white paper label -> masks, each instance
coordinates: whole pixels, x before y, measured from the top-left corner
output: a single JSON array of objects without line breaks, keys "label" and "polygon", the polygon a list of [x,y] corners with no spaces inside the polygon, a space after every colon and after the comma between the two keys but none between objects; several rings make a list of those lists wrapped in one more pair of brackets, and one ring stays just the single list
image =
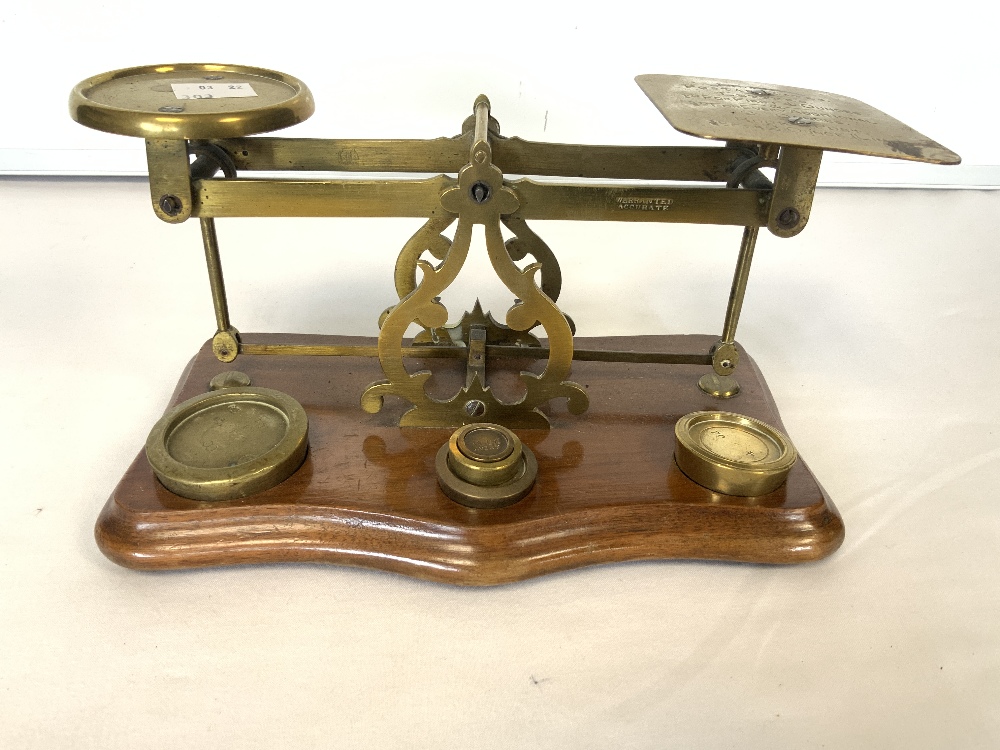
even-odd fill
[{"label": "white paper label", "polygon": [[176,98],[181,100],[196,99],[229,98],[256,97],[257,95],[250,84],[245,82],[223,82],[207,83],[180,83],[170,84]]}]

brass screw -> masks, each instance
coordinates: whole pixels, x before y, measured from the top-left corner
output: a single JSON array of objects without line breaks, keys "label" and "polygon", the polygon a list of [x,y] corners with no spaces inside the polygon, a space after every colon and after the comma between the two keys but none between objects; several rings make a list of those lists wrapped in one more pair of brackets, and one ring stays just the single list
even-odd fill
[{"label": "brass screw", "polygon": [[777,222],[782,228],[787,229],[793,228],[795,226],[799,223],[801,217],[799,211],[792,207],[788,207],[781,211],[777,218]]},{"label": "brass screw", "polygon": [[488,201],[491,196],[490,186],[483,182],[477,182],[470,188],[470,195],[473,201],[478,204],[482,204]]},{"label": "brass screw", "polygon": [[467,415],[475,417],[484,415],[486,411],[486,404],[480,400],[473,399],[466,402],[464,406]]},{"label": "brass screw", "polygon": [[158,203],[161,210],[164,213],[169,216],[176,216],[181,212],[183,205],[180,198],[171,194],[166,194],[161,196]]}]

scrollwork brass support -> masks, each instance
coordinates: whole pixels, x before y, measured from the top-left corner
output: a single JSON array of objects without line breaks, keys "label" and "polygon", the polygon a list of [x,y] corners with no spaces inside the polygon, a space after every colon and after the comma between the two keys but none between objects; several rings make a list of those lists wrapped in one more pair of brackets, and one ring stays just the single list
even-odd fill
[{"label": "scrollwork brass support", "polygon": [[[585,390],[568,380],[573,356],[573,335],[569,321],[535,279],[552,253],[520,220],[511,218],[521,205],[516,193],[504,183],[503,174],[491,161],[489,101],[479,96],[474,105],[474,127],[469,163],[459,172],[458,185],[444,190],[439,201],[449,216],[430,219],[405,246],[397,262],[395,279],[400,302],[383,313],[378,345],[379,357],[386,379],[370,384],[361,399],[362,407],[371,414],[381,410],[386,395],[398,396],[414,404],[399,421],[402,426],[457,426],[477,422],[494,422],[517,428],[548,428],[548,420],[537,408],[554,398],[567,397],[570,413],[580,414],[590,405]],[[449,316],[439,296],[454,281],[468,257],[474,225],[484,227],[487,252],[495,273],[516,298],[504,321],[511,330],[523,333],[540,324],[548,335],[550,354],[543,373],[521,372],[527,393],[516,403],[501,402],[483,380],[484,368],[470,368],[466,385],[451,400],[443,401],[428,396],[424,387],[431,374],[428,370],[410,374],[403,365],[402,340],[408,326],[415,322],[432,332],[445,327]],[[499,224],[505,219],[522,240],[521,245],[504,242]],[[529,252],[539,260],[521,270],[511,256],[523,257]],[[549,273],[548,289],[558,295],[558,269]],[[458,217],[454,238],[450,241],[440,234]],[[425,250],[441,261],[437,267],[419,257]],[[476,325],[480,339],[488,328]],[[419,285],[416,281],[416,268],[423,272]]]},{"label": "scrollwork brass support", "polygon": [[[395,288],[400,301],[417,288],[418,261],[425,251],[440,261],[444,260],[452,241],[442,234],[454,221],[454,217],[443,217],[431,220],[406,243],[398,256],[394,272]],[[512,260],[520,261],[530,254],[540,264],[540,288],[553,302],[557,303],[562,285],[561,270],[556,256],[544,241],[529,227],[524,219],[516,216],[501,216],[499,221],[514,234],[504,244]],[[483,314],[477,301],[475,308],[464,316],[461,323],[446,326],[443,330],[427,328],[415,338],[415,343],[447,344],[449,340],[456,344],[467,341],[469,321],[489,323],[493,335],[490,340],[493,344],[508,343],[523,345],[538,345],[538,341],[530,335],[511,330],[495,321],[489,313]],[[572,319],[567,316],[574,333],[575,329]],[[389,312],[390,308],[383,312],[382,321]]]}]

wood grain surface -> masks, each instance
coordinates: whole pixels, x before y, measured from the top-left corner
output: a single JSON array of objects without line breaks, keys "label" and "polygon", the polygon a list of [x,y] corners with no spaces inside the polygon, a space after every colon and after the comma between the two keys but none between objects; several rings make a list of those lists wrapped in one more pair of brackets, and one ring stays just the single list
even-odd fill
[{"label": "wood grain surface", "polygon": [[[820,559],[838,549],[845,532],[839,513],[800,457],[784,486],[766,496],[742,498],[717,494],[690,481],[673,461],[675,420],[692,410],[719,409],[746,414],[783,429],[775,404],[754,362],[743,352],[738,374],[743,390],[734,400],[718,401],[701,392],[695,383],[706,368],[699,366],[574,362],[573,379],[587,388],[591,409],[575,418],[556,402],[549,413],[553,429],[517,431],[539,460],[538,482],[528,496],[510,508],[474,510],[449,501],[437,485],[433,458],[452,430],[397,427],[405,403],[390,398],[379,415],[364,414],[358,402],[367,383],[383,377],[376,358],[243,356],[229,366],[215,360],[206,342],[182,376],[170,406],[206,390],[211,377],[234,367],[249,374],[254,385],[288,392],[304,406],[309,417],[310,451],[303,466],[283,484],[248,498],[221,502],[192,501],[172,494],[157,481],[141,451],[99,516],[95,533],[100,548],[111,560],[131,568],[158,569],[299,561],[366,566],[463,586],[500,584],[581,566],[639,559],[709,559],[767,563],[792,563]],[[704,354],[716,338],[712,336],[577,338],[577,347]],[[430,390],[440,396],[453,394],[464,377],[461,360],[408,360],[409,370],[433,369]],[[374,344],[373,338],[279,334],[243,334],[246,343],[326,345]],[[487,370],[491,384],[509,400],[517,396],[517,371],[532,363],[490,359]]]}]

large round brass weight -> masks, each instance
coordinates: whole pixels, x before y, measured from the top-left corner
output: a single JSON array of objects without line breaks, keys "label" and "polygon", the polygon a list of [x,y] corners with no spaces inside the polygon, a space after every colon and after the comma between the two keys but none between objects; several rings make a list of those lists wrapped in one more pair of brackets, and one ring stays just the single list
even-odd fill
[{"label": "large round brass weight", "polygon": [[740,496],[760,496],[774,491],[784,483],[797,458],[797,453],[788,438],[779,430],[759,420],[743,415],[717,411],[704,411],[686,414],[675,425],[675,459],[680,469],[696,483],[719,493]]},{"label": "large round brass weight", "polygon": [[444,493],[452,500],[468,507],[483,509],[502,508],[517,502],[530,492],[537,476],[537,461],[532,453],[513,432],[499,425],[485,423],[468,425],[457,430],[438,452],[436,462],[439,483]]},{"label": "large round brass weight", "polygon": [[[304,461],[308,448],[308,418],[302,406],[288,394],[270,389],[241,386],[241,373],[230,372],[213,379],[213,390],[177,405],[161,418],[153,428],[146,442],[146,456],[156,476],[166,488],[180,496],[200,501],[217,501],[238,499],[274,487],[292,475]],[[229,387],[227,383],[235,383],[241,387]]]}]

